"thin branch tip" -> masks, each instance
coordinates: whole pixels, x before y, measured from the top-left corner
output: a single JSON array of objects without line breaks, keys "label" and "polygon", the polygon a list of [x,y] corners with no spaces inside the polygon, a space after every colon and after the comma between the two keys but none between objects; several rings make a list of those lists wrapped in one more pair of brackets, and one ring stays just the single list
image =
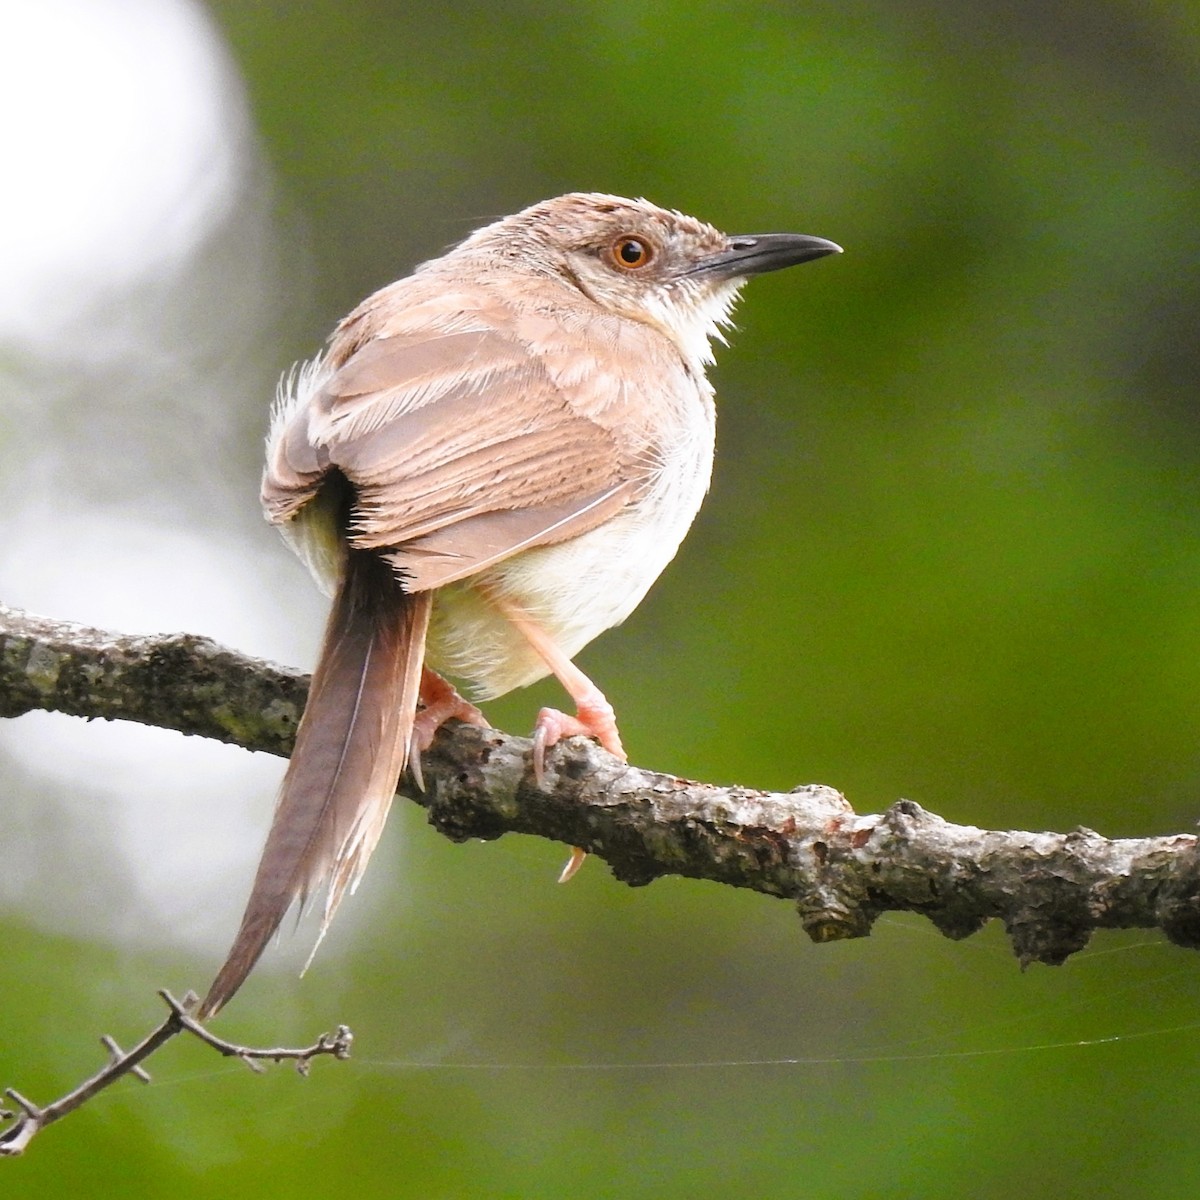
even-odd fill
[{"label": "thin branch tip", "polygon": [[343,1060],[348,1059],[353,1036],[348,1026],[338,1025],[334,1034],[323,1033],[310,1045],[297,1048],[285,1047],[257,1048],[236,1045],[211,1033],[189,1015],[199,1001],[191,990],[179,1001],[165,988],[157,993],[169,1010],[163,1021],[134,1047],[127,1052],[108,1034],[99,1038],[108,1055],[105,1066],[61,1098],[46,1106],[38,1106],[14,1088],[8,1088],[4,1093],[20,1111],[0,1110],[0,1121],[9,1121],[8,1128],[0,1130],[0,1156],[19,1156],[41,1130],[81,1107],[96,1095],[128,1074],[145,1083],[151,1080],[141,1063],[182,1032],[189,1033],[224,1056],[238,1059],[258,1074],[266,1070],[264,1062],[294,1060],[301,1075],[307,1076],[312,1059],[322,1056]]}]

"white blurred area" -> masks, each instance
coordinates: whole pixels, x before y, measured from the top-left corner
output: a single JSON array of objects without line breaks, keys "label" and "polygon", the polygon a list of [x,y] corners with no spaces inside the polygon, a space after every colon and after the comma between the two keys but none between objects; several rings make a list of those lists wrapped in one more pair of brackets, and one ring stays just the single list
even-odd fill
[{"label": "white blurred area", "polygon": [[5,4],[0,95],[5,121],[5,155],[12,173],[4,190],[0,245],[0,328],[56,356],[99,292],[116,293],[157,272],[183,264],[229,209],[243,168],[246,116],[239,84],[200,9],[176,0],[43,0]]},{"label": "white blurred area", "polygon": [[[277,339],[286,296],[301,290],[303,265],[281,255],[275,233],[270,178],[257,146],[240,78],[206,12],[190,0],[10,0],[0,3],[0,117],[5,165],[0,201],[0,600],[15,607],[128,632],[188,630],[263,656],[309,666],[322,612],[321,599],[261,520],[256,495],[262,432],[280,363]],[[4,835],[0,840],[0,905],[38,926],[141,946],[217,953],[229,943],[246,892],[283,766],[278,760],[158,730],[35,714],[0,724]]]}]

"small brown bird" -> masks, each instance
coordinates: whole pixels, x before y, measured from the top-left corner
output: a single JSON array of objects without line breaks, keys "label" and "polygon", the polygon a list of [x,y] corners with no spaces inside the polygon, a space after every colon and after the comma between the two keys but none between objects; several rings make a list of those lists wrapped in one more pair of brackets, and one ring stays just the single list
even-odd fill
[{"label": "small brown bird", "polygon": [[262,493],[266,513],[334,599],[306,707],[241,928],[197,1015],[213,1016],[240,987],[291,905],[327,885],[320,942],[346,890],[355,887],[381,834],[400,775],[449,717],[485,722],[437,671],[467,682],[477,697],[489,699],[553,673],[576,704],[576,716],[544,708],[537,717],[532,766],[540,783],[546,750],[561,738],[582,733],[624,758],[611,705],[570,660],[591,640],[629,615],[676,552],[709,486],[714,448],[714,404],[705,371],[741,286],[751,276],[841,252],[835,243],[805,234],[726,235],[705,223],[649,203],[600,194],[570,194],[541,203],[481,229],[449,252],[373,295],[339,324],[326,351],[286,381],[272,419]]}]

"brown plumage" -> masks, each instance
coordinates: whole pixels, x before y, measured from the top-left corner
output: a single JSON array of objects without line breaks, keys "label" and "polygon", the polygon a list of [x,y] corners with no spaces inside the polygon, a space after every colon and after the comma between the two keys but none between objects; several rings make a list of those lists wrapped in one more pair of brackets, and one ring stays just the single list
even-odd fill
[{"label": "brown plumage", "polygon": [[835,244],[799,234],[730,238],[702,222],[643,202],[582,193],[545,202],[481,230],[460,246],[372,296],[337,327],[327,353],[292,378],[274,416],[262,493],[265,510],[335,598],[310,694],[241,929],[198,1014],[212,1016],[241,985],[290,906],[327,884],[322,936],[345,892],[356,884],[379,837],[411,744],[421,748],[446,717],[482,718],[429,668],[464,678],[481,697],[496,695],[554,672],[576,702],[577,717],[546,709],[538,717],[533,769],[540,779],[542,753],[559,738],[583,732],[623,755],[611,707],[569,659],[598,633],[626,618],[675,552],[703,497],[711,471],[714,409],[705,374],[710,344],[747,276],[838,251]]},{"label": "brown plumage", "polygon": [[382,832],[400,773],[406,761],[416,708],[431,601],[430,593],[398,594],[389,567],[372,553],[354,550],[347,556],[344,583],[338,592],[327,623],[322,656],[313,675],[309,697],[246,910],[233,949],[210,988],[199,1015],[211,1016],[245,979],[289,907],[328,884],[321,937],[346,891],[354,888]]}]

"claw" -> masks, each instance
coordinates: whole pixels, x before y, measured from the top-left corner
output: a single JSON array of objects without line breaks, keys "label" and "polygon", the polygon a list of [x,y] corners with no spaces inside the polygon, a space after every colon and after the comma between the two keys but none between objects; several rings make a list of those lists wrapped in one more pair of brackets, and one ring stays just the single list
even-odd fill
[{"label": "claw", "polygon": [[579,847],[573,847],[570,857],[559,875],[557,882],[561,884],[569,882],[579,870],[588,856],[588,852]]},{"label": "claw", "polygon": [[419,741],[417,729],[415,723],[410,738],[408,758],[408,767],[413,781],[418,791],[424,795],[426,791],[421,762],[422,748]]}]

